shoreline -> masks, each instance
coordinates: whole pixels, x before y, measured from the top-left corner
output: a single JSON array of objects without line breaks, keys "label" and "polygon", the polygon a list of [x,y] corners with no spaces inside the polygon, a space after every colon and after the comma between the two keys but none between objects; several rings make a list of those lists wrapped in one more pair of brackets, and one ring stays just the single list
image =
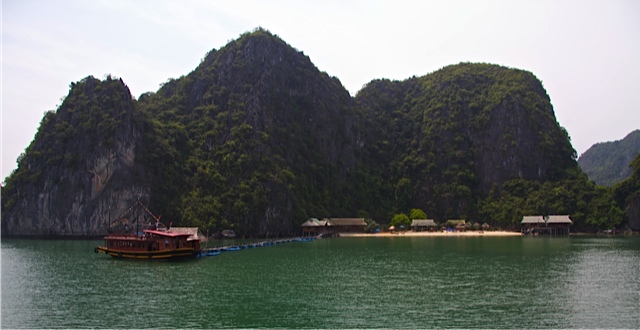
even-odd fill
[{"label": "shoreline", "polygon": [[481,237],[485,236],[500,237],[506,237],[523,236],[522,232],[502,231],[476,231],[454,232],[427,232],[429,231],[419,232],[408,231],[404,232],[398,232],[390,233],[392,232],[369,233],[340,233],[338,237],[464,237]]}]

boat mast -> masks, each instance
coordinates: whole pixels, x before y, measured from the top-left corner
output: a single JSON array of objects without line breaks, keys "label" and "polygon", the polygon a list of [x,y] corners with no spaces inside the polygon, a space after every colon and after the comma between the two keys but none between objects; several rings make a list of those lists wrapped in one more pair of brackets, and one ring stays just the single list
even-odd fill
[{"label": "boat mast", "polygon": [[[135,231],[135,235],[139,235],[138,234],[139,229],[138,226],[139,211],[137,208],[135,214],[136,227]],[[138,203],[140,203],[140,200],[138,196]]]}]

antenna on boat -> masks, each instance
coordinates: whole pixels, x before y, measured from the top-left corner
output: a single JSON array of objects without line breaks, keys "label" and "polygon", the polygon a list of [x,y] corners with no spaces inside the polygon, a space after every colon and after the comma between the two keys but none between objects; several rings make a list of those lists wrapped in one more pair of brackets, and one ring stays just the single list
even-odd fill
[{"label": "antenna on boat", "polygon": [[[135,215],[136,227],[135,234],[138,235],[139,231],[138,225],[139,223],[139,210],[136,209],[136,217]],[[138,198],[138,203],[142,203],[140,201],[139,195]]]},{"label": "antenna on boat", "polygon": [[111,231],[111,222],[110,211],[111,207],[109,203],[108,208],[108,232],[110,235]]}]

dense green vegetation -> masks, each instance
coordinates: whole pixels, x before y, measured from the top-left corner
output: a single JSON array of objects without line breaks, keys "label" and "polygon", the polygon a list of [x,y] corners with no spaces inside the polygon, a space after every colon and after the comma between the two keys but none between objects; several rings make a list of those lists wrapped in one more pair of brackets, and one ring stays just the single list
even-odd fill
[{"label": "dense green vegetation", "polygon": [[[366,117],[370,136],[367,164],[371,165],[370,175],[383,177],[382,182],[374,190],[383,192],[382,203],[386,209],[396,215],[411,207],[420,207],[442,224],[448,219],[466,219],[503,228],[517,228],[523,215],[540,214],[570,214],[579,230],[588,230],[617,226],[623,223],[623,213],[614,201],[610,190],[604,189],[589,182],[576,165],[575,154],[565,130],[557,124],[548,96],[539,81],[531,73],[487,64],[465,64],[446,67],[429,75],[400,82],[381,80],[373,81],[357,94],[356,101]],[[386,214],[387,219],[397,219]]]},{"label": "dense green vegetation", "polygon": [[[37,206],[37,194],[47,188],[53,175],[76,187],[91,164],[87,158],[101,150],[121,150],[123,145],[135,145],[135,164],[115,175],[124,179],[108,181],[110,189],[149,192],[142,197],[152,210],[180,226],[196,226],[212,232],[233,228],[240,235],[276,235],[297,232],[300,224],[310,217],[365,217],[370,231],[384,224],[409,226],[412,219],[432,218],[442,224],[448,219],[465,219],[501,228],[516,228],[524,214],[570,214],[578,230],[596,230],[629,225],[627,199],[638,194],[638,186],[628,183],[613,190],[592,184],[580,170],[567,133],[556,121],[550,100],[539,80],[529,72],[488,64],[463,63],[449,66],[430,74],[401,81],[373,80],[352,98],[337,79],[319,71],[306,56],[267,31],[258,29],[208,53],[199,66],[188,75],[168,80],[156,93],[146,93],[133,101],[122,81],[108,77],[104,82],[91,77],[71,86],[71,92],[58,111],[46,113],[34,141],[19,160],[19,168],[8,178],[2,196],[3,217],[21,214],[25,199]],[[91,195],[89,205],[100,205],[94,190],[71,189],[68,193]],[[127,189],[130,181],[145,188]],[[101,205],[112,205],[111,199]]]},{"label": "dense green vegetation", "polygon": [[617,184],[613,188],[613,194],[619,208],[624,210],[628,224],[632,228],[636,230],[640,230],[640,154],[638,154],[631,163],[630,166],[633,170],[632,175],[626,180]]},{"label": "dense green vegetation", "polygon": [[630,177],[632,173],[630,165],[631,161],[640,153],[640,130],[635,130],[627,135],[624,139],[618,141],[598,143],[594,145],[581,155],[578,161],[579,166],[588,175],[589,179],[600,185],[608,186],[609,187]]},{"label": "dense green vegetation", "polygon": [[[351,99],[338,80],[318,71],[309,59],[266,31],[258,30],[209,53],[198,68],[186,76],[167,82],[157,93],[144,95],[139,102],[140,111],[155,119],[162,131],[155,144],[168,144],[167,150],[174,150],[175,157],[163,160],[172,173],[162,170],[152,182],[154,193],[173,178],[182,182],[170,182],[175,192],[165,195],[173,199],[173,203],[152,198],[155,206],[164,207],[164,212],[179,218],[181,223],[216,230],[230,227],[240,234],[288,232],[311,216],[332,216],[348,213],[350,206],[347,202],[344,165],[354,167],[355,160],[351,149]],[[144,166],[153,168],[158,160],[149,159]]]}]

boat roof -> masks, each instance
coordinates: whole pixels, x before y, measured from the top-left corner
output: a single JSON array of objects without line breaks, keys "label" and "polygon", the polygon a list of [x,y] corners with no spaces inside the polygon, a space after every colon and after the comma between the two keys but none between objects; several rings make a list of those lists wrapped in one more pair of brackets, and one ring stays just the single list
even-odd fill
[{"label": "boat roof", "polygon": [[143,230],[143,232],[154,235],[169,237],[188,237],[192,235],[188,233],[171,232],[155,230]]},{"label": "boat roof", "polygon": [[110,234],[104,237],[105,240],[120,240],[120,241],[124,240],[128,240],[132,241],[141,240],[141,238],[139,236],[130,234]]},{"label": "boat roof", "polygon": [[188,234],[191,236],[187,239],[189,240],[198,240],[202,242],[206,242],[208,239],[199,229],[198,227],[172,227],[166,230],[169,232],[175,233],[179,233]]}]

